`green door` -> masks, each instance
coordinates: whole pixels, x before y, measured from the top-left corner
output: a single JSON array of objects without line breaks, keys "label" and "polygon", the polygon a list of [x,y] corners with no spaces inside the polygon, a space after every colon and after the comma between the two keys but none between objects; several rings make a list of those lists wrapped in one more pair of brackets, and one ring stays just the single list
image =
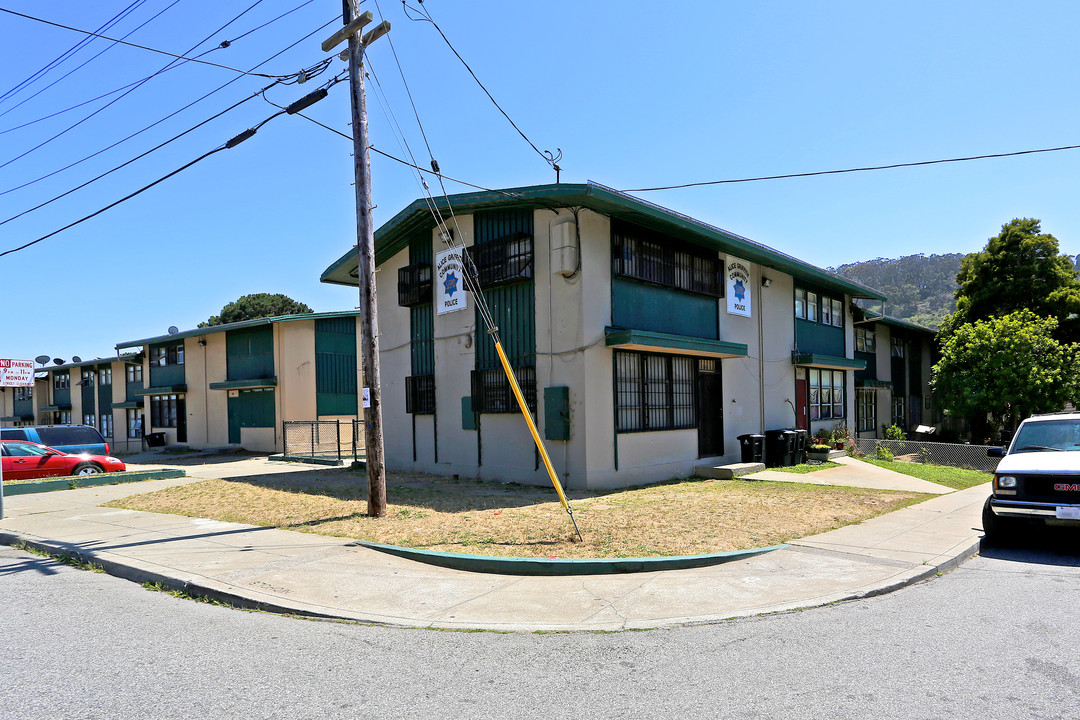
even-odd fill
[{"label": "green door", "polygon": [[240,421],[240,412],[241,400],[238,394],[236,397],[229,396],[228,401],[228,432],[230,444],[238,444],[241,442]]}]

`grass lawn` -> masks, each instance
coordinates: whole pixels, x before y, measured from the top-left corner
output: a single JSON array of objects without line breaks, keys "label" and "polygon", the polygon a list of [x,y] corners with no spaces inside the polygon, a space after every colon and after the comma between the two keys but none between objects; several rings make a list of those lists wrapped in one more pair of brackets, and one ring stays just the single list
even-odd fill
[{"label": "grass lawn", "polygon": [[839,467],[839,463],[828,461],[825,461],[813,464],[805,463],[784,467],[768,468],[772,470],[797,474],[805,474],[835,467]]},{"label": "grass lawn", "polygon": [[955,489],[960,490],[990,481],[993,477],[992,473],[954,467],[906,462],[878,460],[867,456],[857,459],[877,466],[939,484]]},{"label": "grass lawn", "polygon": [[109,502],[110,507],[175,514],[309,532],[433,550],[502,556],[580,558],[690,555],[764,547],[854,523],[930,498],[925,494],[783,482],[691,480],[603,492],[570,492],[569,497],[585,541],[580,543],[552,488],[387,473],[388,512],[383,519],[366,517],[366,477],[360,473],[337,469],[199,482]]}]

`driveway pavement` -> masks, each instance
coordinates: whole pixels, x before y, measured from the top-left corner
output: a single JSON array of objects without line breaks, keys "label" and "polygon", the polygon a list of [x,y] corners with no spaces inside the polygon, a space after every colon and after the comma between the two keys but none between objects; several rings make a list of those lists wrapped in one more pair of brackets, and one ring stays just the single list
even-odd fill
[{"label": "driveway pavement", "polygon": [[989,486],[954,491],[848,458],[840,467],[801,476],[767,471],[752,477],[933,492],[941,496],[858,524],[794,541],[768,553],[736,557],[712,566],[634,573],[536,577],[475,572],[431,565],[326,536],[194,518],[99,507],[110,500],[209,478],[318,469],[256,457],[213,457],[214,462],[201,462],[196,457],[154,455],[153,467],[183,467],[190,477],[17,496],[6,500],[7,519],[0,521],[0,542],[18,542],[78,556],[102,566],[112,574],[140,582],[156,582],[241,605],[272,611],[403,626],[520,631],[601,631],[678,626],[801,608],[887,592],[951,569],[978,552],[981,530],[980,511]]}]

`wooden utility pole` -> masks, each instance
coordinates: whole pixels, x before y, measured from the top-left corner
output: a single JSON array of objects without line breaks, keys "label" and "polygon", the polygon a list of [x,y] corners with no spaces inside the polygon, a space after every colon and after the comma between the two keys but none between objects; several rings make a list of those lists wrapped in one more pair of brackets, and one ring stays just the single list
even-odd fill
[{"label": "wooden utility pole", "polygon": [[377,301],[375,279],[374,229],[371,217],[371,182],[363,55],[365,47],[389,30],[389,22],[384,22],[361,37],[357,33],[371,18],[371,13],[357,14],[358,0],[343,0],[343,28],[323,44],[323,50],[327,51],[348,37],[355,177],[359,302],[361,329],[361,346],[363,381],[368,390],[368,407],[364,408],[365,430],[365,450],[368,485],[367,515],[381,518],[386,513],[386,498],[378,336]]}]

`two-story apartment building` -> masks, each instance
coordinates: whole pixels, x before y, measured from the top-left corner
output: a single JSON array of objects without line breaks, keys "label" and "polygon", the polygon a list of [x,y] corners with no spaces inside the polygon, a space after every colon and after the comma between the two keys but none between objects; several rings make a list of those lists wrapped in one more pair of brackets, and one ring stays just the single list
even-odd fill
[{"label": "two-story apartment building", "polygon": [[282,450],[281,424],[283,420],[350,420],[356,418],[361,372],[359,360],[357,311],[346,311],[272,317],[202,328],[119,343],[117,349],[136,350],[138,386],[129,384],[126,406],[138,415],[143,433],[162,433],[166,444],[184,444],[193,448],[239,446],[252,451],[273,452]]},{"label": "two-story apartment building", "polygon": [[[451,196],[436,203],[451,221],[452,243],[466,246],[494,323],[557,469],[570,488],[618,487],[688,475],[697,464],[739,461],[739,435],[786,427],[829,428],[855,418],[854,373],[866,366],[855,354],[852,299],[885,300],[881,293],[756,242],[611,189],[591,183],[550,185]],[[476,300],[462,285],[463,266],[422,199],[398,213],[376,232],[382,398],[388,468],[538,483],[548,482],[525,424],[519,415]],[[323,272],[323,282],[355,286],[357,259],[353,249]]]}]

